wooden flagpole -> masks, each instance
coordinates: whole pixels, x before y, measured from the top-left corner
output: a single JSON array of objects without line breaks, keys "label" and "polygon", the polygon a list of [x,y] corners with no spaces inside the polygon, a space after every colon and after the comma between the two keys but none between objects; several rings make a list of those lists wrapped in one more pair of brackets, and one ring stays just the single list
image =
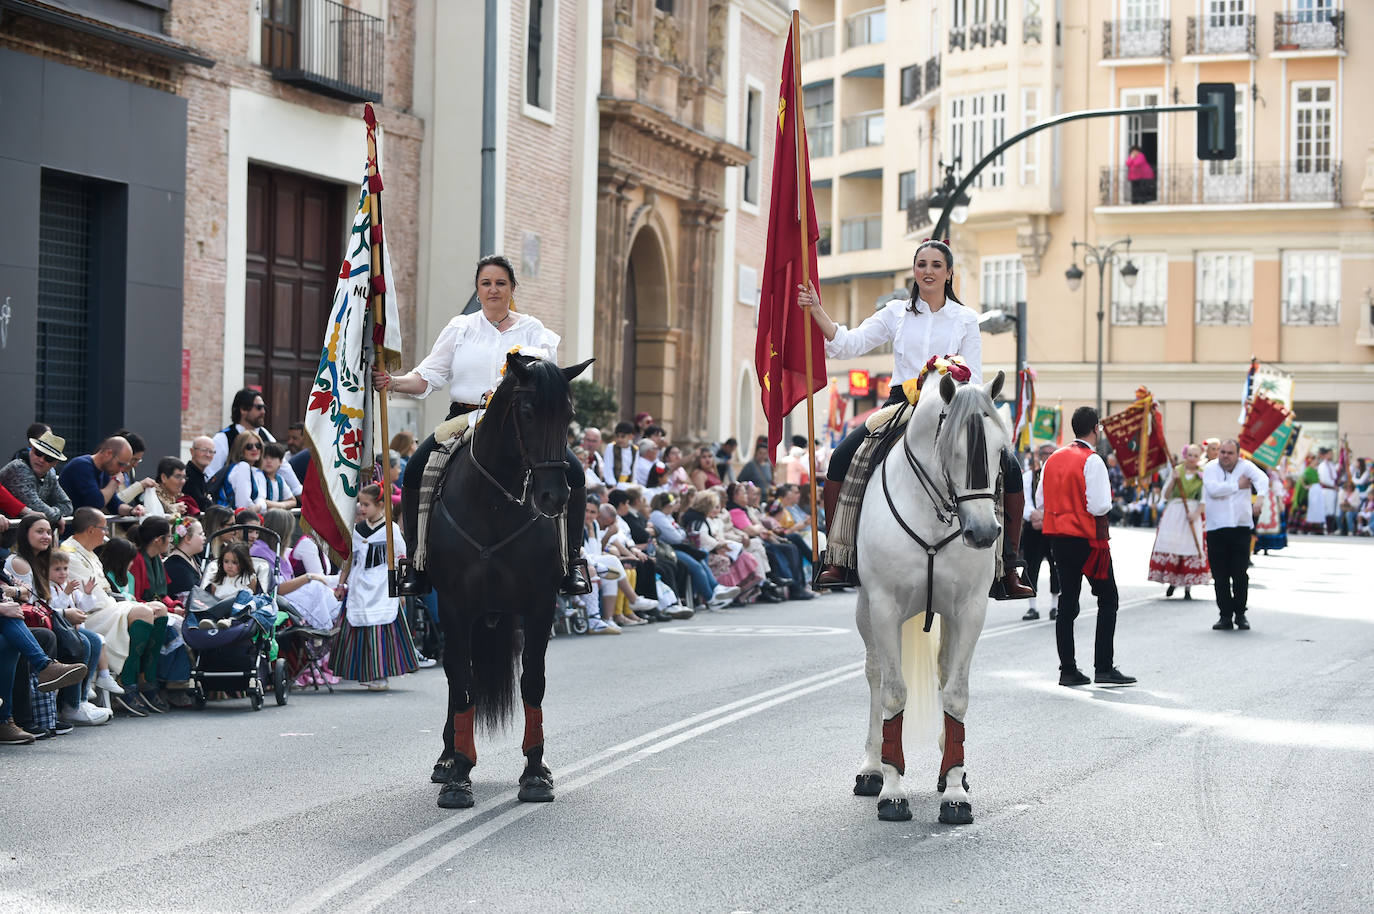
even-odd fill
[{"label": "wooden flagpole", "polygon": [[[370,324],[375,327],[379,314],[385,322],[385,276],[380,284],[376,278],[383,276],[384,252],[384,236],[381,230],[382,223],[381,190],[372,188],[379,173],[375,126],[377,120],[369,102],[365,107],[365,118],[367,122],[367,143],[369,190],[368,198],[371,232],[369,305],[373,318]],[[386,553],[388,573],[388,594],[394,597],[399,594],[396,569],[392,500],[387,477],[389,469],[389,433],[388,392],[384,389],[377,394],[381,437],[382,461],[380,484],[386,532]],[[378,344],[373,342],[373,359],[370,368],[374,371],[380,354]],[[374,456],[368,453],[367,458],[370,462]],[[384,291],[377,291],[380,285]]]},{"label": "wooden flagpole", "polygon": [[[800,70],[798,63],[800,52],[800,26],[799,11],[792,10],[791,36],[791,63],[794,93],[792,122],[793,126],[797,180],[797,205],[801,239],[801,271],[802,285],[809,288],[811,280],[809,269],[810,246],[808,213],[805,203],[807,196],[807,159],[804,129],[803,94]],[[805,383],[806,387],[807,441],[810,486],[809,499],[811,546],[813,563],[820,560],[818,529],[817,481],[815,445],[814,399],[810,387],[813,369],[812,356],[812,316],[808,311],[803,322]]]}]

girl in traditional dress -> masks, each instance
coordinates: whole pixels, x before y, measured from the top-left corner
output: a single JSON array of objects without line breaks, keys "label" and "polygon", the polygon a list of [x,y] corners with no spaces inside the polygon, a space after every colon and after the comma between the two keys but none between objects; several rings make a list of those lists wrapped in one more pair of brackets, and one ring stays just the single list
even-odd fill
[{"label": "girl in traditional dress", "polygon": [[1272,468],[1266,470],[1271,484],[1268,493],[1260,499],[1261,512],[1256,521],[1256,535],[1252,552],[1257,554],[1262,550],[1266,556],[1272,550],[1280,550],[1287,546],[1287,512],[1285,504],[1285,487],[1279,474]]},{"label": "girl in traditional dress", "polygon": [[[408,674],[419,668],[413,641],[404,614],[400,612],[400,598],[388,596],[388,571],[386,549],[386,531],[380,486],[370,483],[359,492],[357,503],[358,520],[353,531],[351,565],[340,576],[340,596],[346,590],[345,609],[334,651],[334,666],[336,674],[346,679],[354,679],[371,691],[383,691],[389,688],[388,677]],[[396,554],[404,554],[406,546],[399,525],[393,522],[392,533]]]},{"label": "girl in traditional dress", "polygon": [[1191,586],[1209,583],[1211,579],[1205,548],[1205,540],[1201,522],[1202,506],[1202,479],[1199,464],[1202,452],[1198,445],[1189,445],[1184,449],[1182,462],[1176,466],[1164,491],[1166,506],[1160,519],[1149,565],[1148,580],[1167,584],[1166,597],[1172,596],[1177,586],[1184,586],[1184,600],[1191,600]]}]

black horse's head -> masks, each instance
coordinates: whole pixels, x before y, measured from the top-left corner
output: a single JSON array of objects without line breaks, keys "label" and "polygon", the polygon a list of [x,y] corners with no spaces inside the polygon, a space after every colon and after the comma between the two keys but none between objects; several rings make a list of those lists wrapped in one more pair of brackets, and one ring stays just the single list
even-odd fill
[{"label": "black horse's head", "polygon": [[570,494],[566,476],[567,430],[573,414],[569,382],[580,374],[593,360],[562,368],[547,360],[512,352],[507,357],[505,377],[494,393],[488,408],[488,415],[514,439],[521,468],[531,473],[529,497],[533,506],[546,516],[555,516],[563,510]]}]

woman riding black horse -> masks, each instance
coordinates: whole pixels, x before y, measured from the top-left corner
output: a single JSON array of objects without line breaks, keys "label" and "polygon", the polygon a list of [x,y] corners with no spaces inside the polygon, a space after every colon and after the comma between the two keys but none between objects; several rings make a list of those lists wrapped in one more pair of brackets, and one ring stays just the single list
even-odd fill
[{"label": "woman riding black horse", "polygon": [[[502,255],[489,255],[478,260],[475,284],[482,311],[455,316],[440,334],[431,352],[411,373],[393,377],[380,367],[374,371],[374,387],[423,399],[437,389],[447,389],[451,403],[446,422],[424,440],[407,463],[402,483],[402,511],[403,535],[408,543],[417,544],[417,515],[420,486],[427,461],[438,441],[458,434],[458,417],[483,407],[500,380],[507,353],[520,346],[542,349],[555,365],[560,338],[535,317],[515,311],[514,291],[518,284],[510,261]],[[576,544],[581,542],[581,511],[568,511],[566,517],[569,562],[560,589],[571,596],[591,592],[590,580],[577,560]],[[585,500],[585,473],[570,448],[566,454],[570,504],[581,505]],[[430,590],[425,574],[406,562],[400,587],[402,595],[420,595]]]}]

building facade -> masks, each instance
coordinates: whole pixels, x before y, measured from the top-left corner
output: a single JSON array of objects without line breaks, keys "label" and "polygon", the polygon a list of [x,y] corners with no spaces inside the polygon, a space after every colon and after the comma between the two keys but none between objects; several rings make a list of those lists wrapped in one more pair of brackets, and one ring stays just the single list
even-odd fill
[{"label": "building facade", "polygon": [[[881,296],[906,281],[915,244],[932,232],[929,192],[943,181],[938,162],[954,163],[960,176],[1004,138],[1057,112],[1191,102],[1200,81],[1237,84],[1238,157],[1206,164],[1195,159],[1196,115],[1163,113],[1075,122],[1038,135],[1008,151],[971,189],[968,220],[953,230],[958,295],[975,309],[1013,311],[1024,301],[1027,359],[1037,373],[1037,394],[1070,407],[1096,400],[1099,276],[1072,241],[1104,245],[1130,237],[1130,251],[1108,265],[1102,297],[1102,381],[1107,409],[1120,408],[1143,383],[1161,399],[1172,443],[1235,433],[1242,382],[1252,355],[1293,374],[1298,417],[1320,442],[1347,435],[1357,453],[1374,451],[1374,332],[1369,325],[1374,274],[1374,121],[1352,88],[1374,74],[1357,49],[1374,40],[1374,25],[1355,4],[1301,0],[1114,0],[1089,4],[988,0],[869,3],[803,2],[812,52],[804,70],[811,130],[828,125],[837,134],[828,157],[811,141],[818,210],[826,199],[836,229],[821,265],[827,306],[842,319],[859,320]],[[1014,336],[985,337],[986,369],[1013,367]],[[1131,147],[1139,147],[1155,176],[1133,188],[1125,163]],[[890,359],[879,353],[854,364],[890,372]],[[1064,276],[1072,264],[1087,271],[1080,288],[1071,290]],[[1138,271],[1133,286],[1119,272],[1128,260]]]}]

